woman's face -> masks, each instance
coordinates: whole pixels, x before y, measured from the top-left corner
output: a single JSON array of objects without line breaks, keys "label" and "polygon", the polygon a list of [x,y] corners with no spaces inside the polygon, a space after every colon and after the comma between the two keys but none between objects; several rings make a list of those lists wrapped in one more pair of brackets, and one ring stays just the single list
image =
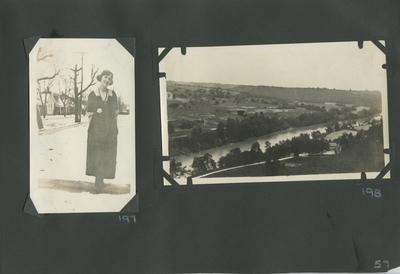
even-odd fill
[{"label": "woman's face", "polygon": [[111,85],[112,81],[112,75],[103,75],[101,79],[101,84],[105,86],[107,86]]}]

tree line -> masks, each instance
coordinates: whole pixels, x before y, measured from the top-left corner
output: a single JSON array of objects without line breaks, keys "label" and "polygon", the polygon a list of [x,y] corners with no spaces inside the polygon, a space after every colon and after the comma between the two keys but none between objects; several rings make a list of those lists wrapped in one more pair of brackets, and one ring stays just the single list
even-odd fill
[{"label": "tree line", "polygon": [[[283,117],[267,116],[257,113],[251,116],[236,118],[237,119],[229,118],[224,122],[219,122],[215,131],[203,131],[200,123],[185,123],[185,125],[192,125],[193,127],[190,136],[186,136],[178,138],[170,139],[170,155],[175,156],[183,152],[189,152],[193,153],[208,149],[215,148],[226,144],[244,141],[251,138],[258,137],[281,131],[286,129],[313,125],[330,123],[329,128],[341,120],[354,120],[363,117],[367,117],[375,114],[370,110],[365,109],[356,114],[353,113],[351,108],[347,107],[339,109],[334,108],[329,110],[321,107],[321,111],[317,111],[308,113],[303,113],[295,117]],[[182,122],[182,129],[184,126],[184,122]]]},{"label": "tree line", "polygon": [[[217,163],[208,152],[202,157],[195,157],[192,164],[191,176],[197,176],[208,172],[217,168],[223,169],[250,164],[263,162],[271,168],[277,166],[273,162],[286,157],[299,157],[301,153],[316,154],[323,153],[323,151],[329,150],[329,142],[322,138],[313,138],[308,134],[302,134],[299,136],[294,137],[291,139],[283,140],[273,146],[267,140],[265,143],[265,147],[264,152],[258,142],[253,143],[249,151],[243,151],[239,148],[232,149],[229,153],[222,157],[221,156]],[[275,175],[274,172],[269,175]]]},{"label": "tree line", "polygon": [[[301,154],[316,155],[321,154],[325,151],[330,150],[329,140],[325,139],[326,135],[316,130],[310,134],[300,134],[300,136],[296,136],[291,139],[283,140],[272,146],[268,140],[265,143],[264,151],[258,142],[253,143],[249,151],[243,151],[239,148],[233,148],[230,152],[223,156],[216,162],[208,152],[203,157],[195,157],[191,166],[190,171],[179,162],[174,159],[171,159],[170,172],[173,177],[180,177],[189,174],[192,176],[197,176],[208,173],[213,170],[223,169],[257,163],[264,163],[264,176],[270,176],[279,175],[280,169],[285,164],[279,161],[281,158],[292,157],[298,158]],[[362,139],[369,138],[373,138],[382,142],[383,138],[382,122],[373,121],[369,130],[359,130],[355,136],[351,133],[344,133],[332,142],[339,144],[342,151],[347,149]]]}]

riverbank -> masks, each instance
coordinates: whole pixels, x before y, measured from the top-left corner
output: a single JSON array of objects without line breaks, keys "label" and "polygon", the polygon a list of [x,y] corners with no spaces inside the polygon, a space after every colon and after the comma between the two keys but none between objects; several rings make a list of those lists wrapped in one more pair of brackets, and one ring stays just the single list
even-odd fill
[{"label": "riverbank", "polygon": [[229,153],[232,149],[239,148],[243,151],[250,151],[252,144],[258,142],[260,145],[260,147],[263,151],[265,148],[265,142],[269,141],[272,146],[278,143],[283,140],[290,139],[301,134],[310,134],[315,131],[325,132],[326,123],[309,126],[295,128],[291,128],[270,134],[252,138],[246,140],[246,141],[227,144],[220,147],[202,151],[197,153],[192,153],[182,154],[178,156],[173,156],[176,162],[182,162],[182,167],[188,167],[192,164],[195,157],[203,157],[207,153],[211,155],[213,160],[217,161],[223,156]]},{"label": "riverbank", "polygon": [[[349,173],[374,172],[380,172],[384,167],[384,156],[382,143],[372,139],[361,140],[361,141],[338,154],[326,155],[314,155],[307,157],[292,158],[281,161],[283,164],[279,171],[279,176],[303,175],[320,174]],[[203,175],[202,178],[240,177],[245,177],[266,176],[264,163],[255,164],[239,167]]]}]

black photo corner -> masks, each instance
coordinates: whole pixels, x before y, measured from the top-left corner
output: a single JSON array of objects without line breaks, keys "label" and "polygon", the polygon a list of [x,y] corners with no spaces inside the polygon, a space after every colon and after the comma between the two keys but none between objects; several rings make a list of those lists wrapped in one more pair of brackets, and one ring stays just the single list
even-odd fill
[{"label": "black photo corner", "polygon": [[[398,158],[400,143],[400,11],[400,2],[392,0],[352,0],[344,1],[322,0],[266,0],[238,1],[234,0],[162,1],[119,0],[23,1],[2,0],[0,4],[0,84],[2,88],[0,207],[0,273],[297,273],[301,272],[370,273],[381,272],[400,273],[400,162]],[[227,83],[220,87],[210,82],[175,82],[171,89],[171,72],[162,68],[176,50],[178,58],[189,58],[195,48],[271,45],[276,49],[292,44],[311,45],[318,43],[350,43],[360,51],[372,49],[384,55],[378,68],[385,73],[387,93],[387,140],[380,152],[386,159],[372,177],[362,165],[374,161],[368,152],[371,145],[357,151],[362,154],[354,164],[358,168],[353,177],[340,178],[328,172],[324,178],[292,180],[290,175],[278,181],[258,179],[228,178],[222,183],[211,183],[208,171],[220,172],[224,161],[208,161],[204,171],[194,169],[196,164],[177,166],[180,175],[169,168],[178,154],[195,155],[194,159],[205,159],[198,150],[204,144],[197,140],[194,146],[175,148],[172,140],[168,151],[165,140],[193,137],[199,127],[203,127],[199,135],[218,131],[216,118],[228,104],[261,103],[250,102],[251,86],[242,95]],[[47,205],[54,203],[50,196],[61,197],[52,212],[39,213],[32,191],[31,171],[36,165],[32,143],[32,121],[36,122],[33,133],[54,136],[68,130],[44,129],[32,116],[30,92],[32,85],[29,54],[42,39],[113,39],[134,61],[132,94],[117,88],[124,81],[113,75],[118,98],[118,145],[134,142],[134,164],[117,157],[117,169],[135,173],[135,180],[119,184],[110,179],[103,191],[94,193],[94,179],[89,182],[78,179],[73,184],[57,179],[56,183],[41,182],[42,199]],[[45,123],[67,114],[64,98],[69,97],[72,108],[74,97],[66,93],[68,80],[82,90],[87,81],[75,66],[75,80],[72,76],[73,67],[66,68],[63,77],[48,77],[47,90],[38,95],[63,101],[64,112],[50,114]],[[278,131],[290,130],[287,117],[297,110],[287,106],[294,103],[302,112],[307,106],[307,102],[285,100],[267,97],[268,107],[253,116],[261,120],[267,111],[276,112],[271,119],[286,126]],[[190,109],[194,114],[191,125],[185,127],[178,123],[180,118],[165,117],[163,97],[177,104],[165,104],[169,114],[173,110],[180,115]],[[250,118],[250,108],[238,107],[222,114],[240,121]],[[76,208],[72,201],[79,201],[90,206],[111,206],[110,211],[94,210],[73,212]],[[307,113],[329,113],[330,109],[345,109],[346,104],[339,100],[322,111],[309,108]],[[44,155],[67,154],[59,146],[50,148],[43,142]],[[274,69],[285,71],[299,65],[278,60]],[[42,64],[59,53],[43,46]],[[68,162],[68,167],[84,170],[82,157]],[[91,124],[87,123],[63,125],[72,133]],[[122,207],[111,207],[118,197],[125,197],[133,195]],[[215,112],[203,117],[200,109],[195,111],[203,103]],[[58,166],[52,174],[69,174],[66,166]],[[361,143],[373,132],[365,130],[359,136]],[[86,131],[80,130],[82,142],[86,150]],[[291,162],[283,169],[306,167]],[[183,87],[191,90],[191,100],[182,93]],[[193,64],[193,69],[203,66],[203,57]],[[218,147],[237,141],[227,137]],[[134,130],[134,140],[125,137],[125,132]],[[124,96],[131,96],[134,104],[123,103]],[[106,97],[99,97],[105,105],[112,93],[110,89]],[[207,89],[207,96],[195,97],[202,89]],[[174,132],[164,129],[167,123],[176,127]],[[80,58],[89,60],[89,54],[78,52]],[[265,70],[265,79],[274,75],[272,70]],[[103,197],[110,198],[104,205],[92,205],[101,202]],[[80,148],[76,155],[85,155],[79,144],[71,144]],[[280,162],[266,159],[262,165]],[[129,151],[124,146],[117,153]],[[287,75],[288,82],[297,76]],[[48,161],[50,168],[57,158]],[[271,146],[266,144],[263,156]],[[227,71],[220,70],[217,74],[224,75]],[[355,77],[348,82],[360,81]],[[123,59],[115,64],[125,64]],[[92,115],[102,115],[101,110]],[[234,65],[236,57],[230,60]]]}]

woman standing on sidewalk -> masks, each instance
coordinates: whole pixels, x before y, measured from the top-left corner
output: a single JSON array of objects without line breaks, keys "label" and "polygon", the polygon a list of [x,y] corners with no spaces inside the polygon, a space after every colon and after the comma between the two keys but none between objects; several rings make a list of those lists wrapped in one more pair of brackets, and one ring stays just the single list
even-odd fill
[{"label": "woman standing on sidewalk", "polygon": [[117,125],[118,108],[117,97],[113,90],[107,88],[113,84],[113,75],[110,71],[106,70],[96,77],[99,82],[99,86],[89,94],[87,108],[87,112],[89,120],[87,147],[86,175],[95,176],[95,187],[98,193],[104,189],[104,179],[115,179],[117,147],[117,136],[118,132]]}]

